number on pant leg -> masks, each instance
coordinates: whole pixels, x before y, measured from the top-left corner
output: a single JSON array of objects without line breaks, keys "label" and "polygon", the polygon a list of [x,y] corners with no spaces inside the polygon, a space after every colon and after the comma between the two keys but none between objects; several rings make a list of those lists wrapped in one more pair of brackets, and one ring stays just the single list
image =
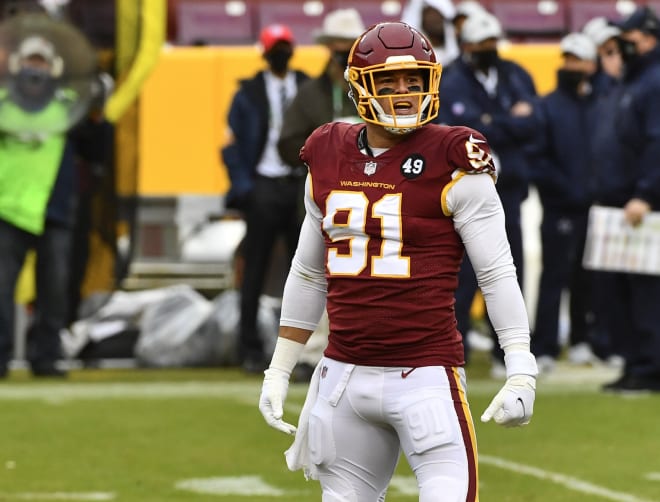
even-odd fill
[{"label": "number on pant leg", "polygon": [[431,398],[415,402],[406,408],[403,412],[404,424],[408,432],[413,448],[414,453],[422,453],[432,448],[455,442],[455,433],[446,412],[446,403],[441,399],[435,399]]}]

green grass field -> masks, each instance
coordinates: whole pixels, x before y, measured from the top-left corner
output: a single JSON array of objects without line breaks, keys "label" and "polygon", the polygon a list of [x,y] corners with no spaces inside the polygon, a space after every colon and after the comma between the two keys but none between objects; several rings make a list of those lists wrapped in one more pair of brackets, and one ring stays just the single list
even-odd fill
[{"label": "green grass field", "polygon": [[[305,481],[300,472],[288,472],[282,455],[291,439],[265,425],[257,408],[261,378],[247,377],[231,369],[177,370],[86,370],[73,371],[67,382],[33,380],[25,373],[16,370],[8,381],[0,383],[0,501],[89,501],[154,502],[177,501],[321,501],[318,483]],[[612,376],[605,371],[559,368],[556,375],[540,381],[533,423],[523,429],[504,429],[492,424],[476,423],[480,456],[481,500],[486,502],[581,501],[660,502],[660,395],[619,396],[599,393],[598,384]],[[477,361],[468,369],[469,393],[473,415],[478,418],[500,385],[487,377],[485,363]],[[405,462],[401,462],[389,491],[388,502],[417,501],[415,483]],[[289,418],[294,421],[304,399],[305,386],[291,386],[288,404]]]}]

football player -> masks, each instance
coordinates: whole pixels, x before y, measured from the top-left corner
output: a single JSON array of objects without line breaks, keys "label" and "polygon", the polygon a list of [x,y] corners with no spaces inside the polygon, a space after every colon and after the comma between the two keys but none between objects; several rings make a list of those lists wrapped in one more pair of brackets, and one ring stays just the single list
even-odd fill
[{"label": "football player", "polygon": [[[374,25],[354,42],[345,72],[362,124],[332,123],[319,127],[307,140],[299,155],[309,168],[305,200],[306,215],[284,292],[279,338],[264,379],[259,407],[269,426],[297,436],[286,454],[290,470],[303,468],[307,476],[321,481],[324,502],[382,501],[402,450],[418,481],[420,502],[476,501],[478,497],[476,439],[466,395],[462,340],[457,330],[453,306],[459,267],[465,250],[472,261],[505,357],[507,381],[480,418],[506,426],[527,425],[533,413],[537,367],[529,348],[530,337],[526,311],[506,237],[503,211],[495,189],[495,170],[486,138],[473,129],[429,124],[438,115],[440,69],[429,41],[419,31],[399,21]],[[330,328],[328,346],[313,376],[297,429],[283,420],[283,408],[291,372],[306,341],[327,306]]]}]

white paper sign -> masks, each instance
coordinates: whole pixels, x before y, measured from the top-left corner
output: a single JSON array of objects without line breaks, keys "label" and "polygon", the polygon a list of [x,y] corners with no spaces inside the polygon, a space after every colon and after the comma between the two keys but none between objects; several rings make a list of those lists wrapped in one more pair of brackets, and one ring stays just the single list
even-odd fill
[{"label": "white paper sign", "polygon": [[653,275],[660,275],[660,212],[653,212],[647,215],[639,226],[633,227],[625,221],[623,209],[600,206],[592,206],[590,210],[587,235],[583,258],[583,265],[586,269],[625,272]]}]

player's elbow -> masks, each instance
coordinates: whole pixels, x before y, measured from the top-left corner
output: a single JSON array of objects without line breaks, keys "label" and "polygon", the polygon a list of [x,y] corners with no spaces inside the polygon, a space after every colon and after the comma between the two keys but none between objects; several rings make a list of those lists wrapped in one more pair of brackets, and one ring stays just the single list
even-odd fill
[{"label": "player's elbow", "polygon": [[494,266],[482,268],[477,274],[478,283],[482,289],[486,288],[502,280],[507,280],[512,278],[516,278],[516,268],[511,259],[510,261],[504,264],[499,264]]}]

